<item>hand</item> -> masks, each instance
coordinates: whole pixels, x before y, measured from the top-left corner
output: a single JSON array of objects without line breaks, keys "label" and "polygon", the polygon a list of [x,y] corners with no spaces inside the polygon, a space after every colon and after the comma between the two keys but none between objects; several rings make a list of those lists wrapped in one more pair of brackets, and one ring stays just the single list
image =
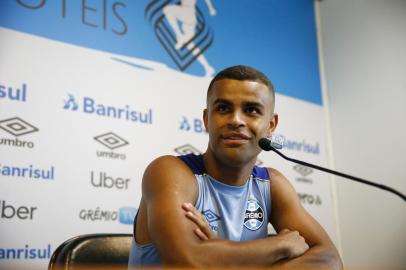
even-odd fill
[{"label": "hand", "polygon": [[213,239],[217,239],[217,237],[213,232],[204,216],[190,203],[183,203],[182,206],[183,210],[186,211],[186,217],[195,223],[198,227],[199,228],[194,229],[194,233],[199,237],[199,239],[203,241]]},{"label": "hand", "polygon": [[309,249],[309,247],[304,238],[300,235],[298,231],[293,231],[286,229],[282,229],[276,237],[280,238],[282,242],[287,248],[287,259],[291,259],[302,255]]}]

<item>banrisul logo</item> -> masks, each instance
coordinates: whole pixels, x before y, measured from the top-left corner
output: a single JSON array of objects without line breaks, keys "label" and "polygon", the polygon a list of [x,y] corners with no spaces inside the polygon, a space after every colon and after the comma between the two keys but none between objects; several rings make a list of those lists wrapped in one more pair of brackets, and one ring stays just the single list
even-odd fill
[{"label": "banrisul logo", "polygon": [[70,94],[68,94],[68,99],[64,100],[64,104],[63,109],[67,110],[71,110],[74,111],[78,110],[78,105],[76,101],[74,96]]},{"label": "banrisul logo", "polygon": [[31,179],[46,180],[54,180],[55,178],[55,168],[56,167],[52,166],[48,168],[43,168],[35,167],[34,165],[24,166],[19,166],[5,165],[0,163],[0,176],[5,176],[10,177]]},{"label": "banrisul logo", "polygon": [[26,246],[20,247],[16,247],[8,248],[1,246],[0,247],[0,259],[6,259],[10,260],[23,259],[27,260],[28,259],[45,259],[49,260],[51,256],[52,252],[51,244],[46,245],[48,246],[38,247],[33,247],[28,244],[24,245]]},{"label": "banrisul logo", "polygon": [[207,134],[206,130],[205,129],[204,124],[202,120],[198,118],[195,118],[191,119],[185,116],[182,116],[180,121],[179,122],[179,130],[184,131],[198,133],[203,134]]},{"label": "banrisul logo", "polygon": [[121,120],[144,124],[153,124],[153,112],[151,108],[146,111],[141,111],[133,109],[130,105],[119,105],[105,104],[99,103],[94,99],[90,97],[84,97],[80,99],[69,93],[63,101],[63,109],[69,111],[80,112],[93,115]]},{"label": "banrisul logo", "polygon": [[34,142],[30,141],[20,140],[22,139],[16,138],[18,137],[32,133],[37,132],[39,129],[31,124],[22,119],[18,117],[8,118],[9,119],[0,120],[0,129],[4,130],[15,138],[8,138],[0,137],[0,145],[15,147],[34,148]]},{"label": "banrisul logo", "polygon": [[244,218],[244,226],[248,229],[254,231],[254,230],[258,230],[262,225],[264,221],[264,212],[262,208],[256,200],[251,199],[249,200],[248,200]]},{"label": "banrisul logo", "polygon": [[123,147],[129,144],[130,143],[118,135],[112,132],[107,132],[109,133],[102,134],[94,137],[94,140],[98,142],[100,144],[112,151],[109,151],[97,150],[96,153],[97,156],[102,158],[117,159],[125,160],[126,159],[126,155],[124,153],[120,153],[112,150]]},{"label": "banrisul logo", "polygon": [[27,86],[24,82],[21,86],[17,87],[5,85],[0,85],[0,99],[7,99],[12,101],[25,102],[26,102],[27,96]]}]

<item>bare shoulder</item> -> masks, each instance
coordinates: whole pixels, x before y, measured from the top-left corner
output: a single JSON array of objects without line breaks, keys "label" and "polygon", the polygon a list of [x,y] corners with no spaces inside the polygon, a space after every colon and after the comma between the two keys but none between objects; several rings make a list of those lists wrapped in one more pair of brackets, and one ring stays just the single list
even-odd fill
[{"label": "bare shoulder", "polygon": [[296,193],[293,186],[292,185],[288,179],[278,170],[274,168],[268,168],[268,170],[271,180],[271,187],[272,195],[274,196],[281,197],[282,195],[287,196],[289,197],[294,196],[296,197]]},{"label": "bare shoulder", "polygon": [[[174,156],[161,156],[151,162],[145,170],[142,181],[142,197],[136,225],[136,230],[135,234],[137,243],[142,244],[153,242],[159,247],[166,247],[170,250],[166,243],[168,239],[173,239],[185,225],[184,225],[187,220],[181,208],[182,203],[189,202],[193,203],[197,200],[198,192],[198,186],[193,173],[189,167],[179,158]],[[169,214],[171,218],[167,219]]]},{"label": "bare shoulder", "polygon": [[[166,179],[165,175],[166,176],[171,176],[180,174],[184,174],[189,176],[193,176],[192,172],[189,168],[180,158],[174,156],[168,155],[164,155],[166,156],[161,156],[152,161],[147,167],[144,173],[144,177],[154,176],[162,176],[162,179]],[[159,181],[158,179],[154,181]]]},{"label": "bare shoulder", "polygon": [[275,225],[281,229],[286,228],[288,224],[284,223],[285,217],[289,216],[288,214],[300,216],[301,214],[305,212],[301,204],[297,194],[294,188],[287,178],[279,171],[273,168],[268,168],[270,176],[271,182],[271,206],[272,204],[271,218]]},{"label": "bare shoulder", "polygon": [[286,177],[278,170],[274,168],[269,167],[267,168],[270,175],[272,179],[277,179],[278,181],[281,177],[282,178],[286,179]]},{"label": "bare shoulder", "polygon": [[180,158],[173,156],[167,155],[159,157],[151,162],[146,169],[143,176],[142,187],[143,198],[147,200],[152,196],[170,192],[171,193],[176,192],[189,197],[187,194],[190,194],[190,198],[192,199],[197,196],[197,184],[192,171]]}]

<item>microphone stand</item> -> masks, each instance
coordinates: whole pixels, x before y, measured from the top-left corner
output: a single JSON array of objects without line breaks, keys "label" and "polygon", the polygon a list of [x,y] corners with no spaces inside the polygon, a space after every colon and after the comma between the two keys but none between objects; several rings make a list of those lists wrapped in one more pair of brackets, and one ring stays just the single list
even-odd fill
[{"label": "microphone stand", "polygon": [[287,157],[287,156],[283,154],[274,147],[270,145],[269,146],[268,145],[269,149],[270,150],[275,152],[283,158],[289,161],[303,165],[309,167],[329,173],[336,175],[353,180],[359,182],[379,188],[390,192],[400,197],[405,201],[406,201],[406,196],[400,192],[392,188],[385,185],[379,184],[369,181],[353,176],[336,171],[332,170],[316,165],[312,164],[299,160]]}]

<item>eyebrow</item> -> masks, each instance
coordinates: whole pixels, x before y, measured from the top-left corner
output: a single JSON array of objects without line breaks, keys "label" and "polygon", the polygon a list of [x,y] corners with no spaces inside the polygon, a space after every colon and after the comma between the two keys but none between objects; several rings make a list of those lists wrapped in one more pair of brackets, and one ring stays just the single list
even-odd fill
[{"label": "eyebrow", "polygon": [[262,103],[256,102],[246,102],[245,101],[244,106],[255,107],[263,108],[265,107]]},{"label": "eyebrow", "polygon": [[228,105],[232,104],[231,102],[225,99],[218,98],[220,99],[216,99],[213,104],[213,105],[220,104],[218,103],[223,104],[228,104]]},{"label": "eyebrow", "polygon": [[[265,108],[265,106],[261,103],[260,102],[248,101],[243,103],[243,106],[248,107],[252,107]],[[222,104],[232,105],[232,102],[226,99],[219,98],[214,101],[213,105]]]}]

